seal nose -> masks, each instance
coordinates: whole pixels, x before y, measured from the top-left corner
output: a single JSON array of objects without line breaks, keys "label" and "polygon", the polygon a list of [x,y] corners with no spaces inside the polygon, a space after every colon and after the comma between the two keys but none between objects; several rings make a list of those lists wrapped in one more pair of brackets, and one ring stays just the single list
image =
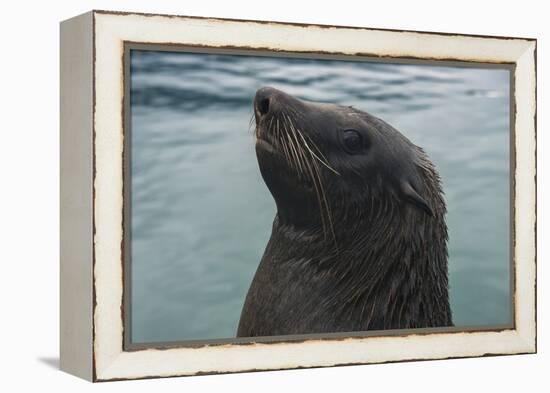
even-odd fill
[{"label": "seal nose", "polygon": [[254,100],[255,112],[257,120],[259,120],[269,114],[273,112],[275,100],[274,102],[275,94],[279,91],[270,87],[263,87],[257,91]]}]

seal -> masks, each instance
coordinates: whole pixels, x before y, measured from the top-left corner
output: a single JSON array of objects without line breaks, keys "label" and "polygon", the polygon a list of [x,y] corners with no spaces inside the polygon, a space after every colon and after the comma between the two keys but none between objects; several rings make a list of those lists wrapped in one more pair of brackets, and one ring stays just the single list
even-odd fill
[{"label": "seal", "polygon": [[389,124],[366,112],[351,107],[305,101],[270,87],[258,89],[254,99],[256,153],[261,174],[275,201],[277,209],[271,236],[247,294],[239,322],[237,337],[246,337],[453,326],[448,294],[446,206],[442,194],[440,177],[426,153]]}]

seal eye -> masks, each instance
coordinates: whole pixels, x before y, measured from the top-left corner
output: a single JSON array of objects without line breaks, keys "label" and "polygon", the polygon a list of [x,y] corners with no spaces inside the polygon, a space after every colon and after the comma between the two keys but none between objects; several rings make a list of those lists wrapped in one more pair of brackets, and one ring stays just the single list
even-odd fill
[{"label": "seal eye", "polygon": [[347,152],[352,154],[360,151],[362,147],[362,137],[360,133],[355,130],[350,129],[343,131],[342,139],[344,147]]}]

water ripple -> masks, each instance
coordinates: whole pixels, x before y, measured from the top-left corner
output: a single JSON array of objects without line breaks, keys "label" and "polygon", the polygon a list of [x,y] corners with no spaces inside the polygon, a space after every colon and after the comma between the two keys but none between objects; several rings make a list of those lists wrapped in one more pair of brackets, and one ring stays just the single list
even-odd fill
[{"label": "water ripple", "polygon": [[243,300],[269,236],[275,207],[258,171],[252,136],[248,130],[254,93],[260,86],[271,85],[305,99],[351,105],[383,118],[427,151],[441,173],[448,209],[451,301],[455,323],[459,325],[499,324],[509,321],[508,252],[509,191],[508,180],[509,72],[500,70],[340,61],[142,51],[131,51],[132,156],[132,292],[134,341],[142,342],[234,337]]}]

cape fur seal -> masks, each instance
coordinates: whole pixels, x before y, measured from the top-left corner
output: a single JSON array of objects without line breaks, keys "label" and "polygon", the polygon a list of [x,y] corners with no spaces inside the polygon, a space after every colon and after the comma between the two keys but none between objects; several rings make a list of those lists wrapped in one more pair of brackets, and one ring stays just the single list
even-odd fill
[{"label": "cape fur seal", "polygon": [[452,326],[452,319],[448,297],[446,208],[437,171],[425,152],[387,123],[367,113],[351,107],[305,101],[270,87],[264,87],[257,91],[254,99],[256,152],[261,174],[275,201],[277,209],[271,236],[246,298],[236,336],[243,337]]}]

